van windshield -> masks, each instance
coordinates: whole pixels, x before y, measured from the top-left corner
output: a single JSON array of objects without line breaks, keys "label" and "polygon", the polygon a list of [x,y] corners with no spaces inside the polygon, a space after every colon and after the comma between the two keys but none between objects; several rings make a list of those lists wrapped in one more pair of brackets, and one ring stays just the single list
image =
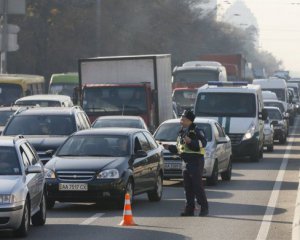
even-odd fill
[{"label": "van windshield", "polygon": [[196,116],[212,116],[219,117],[223,116],[236,117],[256,117],[256,103],[254,94],[246,93],[219,93],[213,92],[215,93],[200,93],[197,98],[195,113],[196,113]]},{"label": "van windshield", "polygon": [[174,83],[206,83],[210,81],[219,81],[219,73],[218,71],[208,70],[180,70],[182,71],[177,71],[173,74],[174,76]]},{"label": "van windshield", "polygon": [[285,89],[262,89],[265,91],[270,91],[275,93],[278,99],[278,100],[282,101],[286,101],[285,96]]}]

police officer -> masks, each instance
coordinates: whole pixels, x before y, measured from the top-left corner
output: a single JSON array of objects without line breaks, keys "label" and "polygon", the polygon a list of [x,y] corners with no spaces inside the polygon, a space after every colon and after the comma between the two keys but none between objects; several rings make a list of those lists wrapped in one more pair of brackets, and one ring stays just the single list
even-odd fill
[{"label": "police officer", "polygon": [[197,203],[201,206],[201,210],[199,216],[204,216],[208,215],[208,204],[205,192],[202,181],[203,170],[204,166],[204,161],[205,147],[207,143],[203,131],[198,128],[194,123],[195,116],[192,111],[184,111],[182,117],[181,115],[180,123],[182,127],[180,131],[178,136],[176,145],[169,145],[165,144],[164,147],[174,154],[179,154],[185,164],[183,171],[184,187],[186,199],[186,203],[185,210],[181,214],[181,216],[194,216],[195,204],[195,197],[197,201]]}]

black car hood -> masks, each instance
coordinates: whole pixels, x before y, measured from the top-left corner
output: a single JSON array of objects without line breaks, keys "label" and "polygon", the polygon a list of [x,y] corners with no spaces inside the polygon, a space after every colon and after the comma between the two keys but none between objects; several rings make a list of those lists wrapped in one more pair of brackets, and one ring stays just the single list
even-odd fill
[{"label": "black car hood", "polygon": [[46,165],[45,167],[51,169],[55,171],[60,171],[77,170],[82,171],[80,170],[87,171],[96,171],[100,170],[104,168],[109,168],[111,169],[118,168],[123,164],[127,162],[128,162],[129,158],[127,157],[85,157],[87,156],[79,157],[58,157],[56,156],[50,160]]},{"label": "black car hood", "polygon": [[25,136],[28,141],[33,145],[37,152],[42,151],[52,150],[56,150],[66,139],[69,136]]}]

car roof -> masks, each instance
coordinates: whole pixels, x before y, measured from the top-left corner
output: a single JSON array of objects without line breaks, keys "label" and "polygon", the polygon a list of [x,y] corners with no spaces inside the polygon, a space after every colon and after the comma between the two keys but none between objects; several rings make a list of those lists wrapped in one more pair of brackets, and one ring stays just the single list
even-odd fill
[{"label": "car roof", "polygon": [[118,115],[114,116],[101,116],[96,119],[97,122],[97,120],[108,119],[116,119],[131,120],[141,120],[143,119],[139,116],[123,116]]},{"label": "car roof", "polygon": [[265,109],[268,109],[277,110],[281,112],[279,108],[277,107],[270,106],[266,106]]},{"label": "car roof", "polygon": [[20,109],[17,114],[18,115],[72,115],[74,109],[79,109],[81,108],[73,107],[26,107],[24,109]]},{"label": "car roof", "polygon": [[24,140],[24,137],[20,136],[0,136],[0,147],[4,147],[2,146],[8,147],[12,147],[14,146],[16,141],[20,139]]},{"label": "car roof", "polygon": [[203,92],[206,93],[206,92],[213,93],[256,93],[261,90],[261,87],[258,85],[251,84],[243,85],[233,85],[223,86],[219,86],[212,84],[205,84],[205,85],[198,89],[198,94]]},{"label": "car roof", "polygon": [[279,103],[283,105],[284,103],[282,101],[274,99],[264,99],[263,102],[274,102]]},{"label": "car roof", "polygon": [[92,128],[90,129],[82,130],[75,133],[73,134],[77,136],[80,135],[99,135],[103,134],[112,135],[128,135],[126,136],[132,135],[138,132],[149,132],[144,129],[128,128]]},{"label": "car roof", "polygon": [[[212,119],[204,118],[196,117],[194,121],[194,123],[209,123],[209,124],[217,122],[216,120]],[[171,123],[179,123],[180,121],[180,119],[178,118],[176,119],[170,119],[163,122],[162,124]]]},{"label": "car roof", "polygon": [[33,100],[50,101],[66,101],[70,100],[70,97],[66,95],[57,95],[51,94],[53,95],[47,94],[41,94],[39,95],[35,95],[23,97],[16,100],[16,102],[21,101],[29,101]]}]

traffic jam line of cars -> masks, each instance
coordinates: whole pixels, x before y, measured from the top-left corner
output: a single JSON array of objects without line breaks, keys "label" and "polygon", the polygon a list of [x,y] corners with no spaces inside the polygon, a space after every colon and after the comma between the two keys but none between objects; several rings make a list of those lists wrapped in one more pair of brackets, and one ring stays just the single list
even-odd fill
[{"label": "traffic jam line of cars", "polygon": [[[163,179],[181,179],[182,163],[179,157],[171,154],[159,144],[175,144],[180,127],[179,119],[171,119],[163,122],[152,135],[141,117],[131,116],[114,116],[100,117],[93,122],[92,129],[88,116],[80,107],[59,105],[55,107],[44,101],[51,101],[57,97],[40,95],[40,103],[38,96],[34,97],[34,103],[28,104],[37,106],[23,106],[0,109],[6,123],[0,138],[0,178],[3,183],[0,187],[0,229],[12,229],[16,236],[26,236],[30,225],[44,225],[46,220],[46,208],[51,209],[58,202],[98,202],[104,200],[113,201],[118,208],[123,207],[125,193],[129,192],[132,199],[134,195],[146,193],[150,201],[161,201],[163,192]],[[195,102],[196,125],[204,131],[208,142],[205,155],[204,177],[208,185],[217,185],[220,174],[223,181],[231,180],[233,159],[248,157],[256,163],[263,157],[263,146],[269,151],[273,150],[274,140],[278,140],[280,144],[284,144],[288,135],[289,126],[293,124],[293,118],[297,112],[297,108],[292,106],[296,104],[299,89],[292,85],[294,91],[289,91],[286,84],[276,79],[271,80],[280,83],[275,90],[269,87],[270,80],[256,81],[254,85],[239,82],[231,83],[211,82],[198,89]],[[64,101],[67,98],[56,98]]]}]

